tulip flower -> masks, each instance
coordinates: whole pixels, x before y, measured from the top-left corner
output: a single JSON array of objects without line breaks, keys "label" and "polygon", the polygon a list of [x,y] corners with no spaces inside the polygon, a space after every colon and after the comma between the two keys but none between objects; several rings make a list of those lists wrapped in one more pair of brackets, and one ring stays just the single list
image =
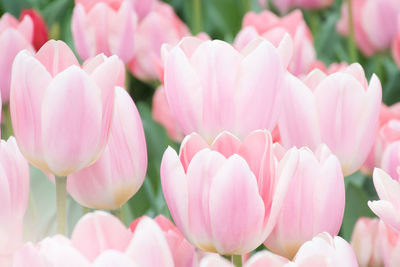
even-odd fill
[{"label": "tulip flower", "polygon": [[319,9],[327,7],[331,5],[334,1],[335,0],[273,0],[274,5],[276,6],[281,13],[285,13],[292,8],[295,7],[303,8],[308,9]]},{"label": "tulip flower", "polygon": [[105,59],[101,65],[97,62],[103,60],[103,54],[93,59],[92,64],[86,63],[83,69],[79,67],[79,63],[67,45],[60,41],[49,41],[34,56],[25,50],[18,54],[13,65],[13,76],[11,84],[11,97],[10,104],[12,123],[18,145],[23,155],[36,167],[59,176],[66,176],[91,164],[100,157],[107,142],[112,115],[114,96],[114,87],[119,81],[120,77],[119,73],[123,67],[121,62],[115,56]]},{"label": "tulip flower", "polygon": [[396,33],[393,39],[391,46],[392,55],[395,62],[400,69],[400,11],[397,20],[397,28]]},{"label": "tulip flower", "polygon": [[155,80],[159,79],[162,80],[163,66],[161,55],[161,47],[165,42],[171,45],[175,45],[185,36],[191,35],[187,27],[174,12],[173,8],[167,4],[160,1],[157,1],[154,6],[153,10],[141,21],[139,23],[135,33],[135,56],[129,63],[129,68],[133,75],[142,80],[147,81]]},{"label": "tulip flower", "polygon": [[[271,251],[288,258],[293,258],[301,245],[321,232],[328,232],[333,236],[338,234],[341,225],[344,212],[345,202],[345,192],[344,181],[339,160],[333,155],[325,145],[322,145],[315,154],[307,148],[295,149],[291,149],[287,153],[295,154],[290,156],[298,158],[293,176],[277,222],[272,232],[264,243]],[[287,168],[284,161],[281,165],[283,169]]]},{"label": "tulip flower", "polygon": [[351,244],[356,255],[360,267],[378,267],[383,265],[381,244],[382,242],[382,236],[379,230],[380,220],[376,218],[361,217],[357,221],[354,227],[351,239]]},{"label": "tulip flower", "polygon": [[[175,267],[191,267],[197,266],[198,262],[197,255],[195,249],[182,235],[172,222],[162,215],[158,215],[154,220],[158,225],[162,231],[168,243],[171,252],[173,257]],[[142,216],[131,223],[130,227],[129,227],[132,232],[135,232],[137,225],[147,216]]]},{"label": "tulip flower", "polygon": [[158,3],[157,0],[129,0],[132,2],[134,9],[138,16],[139,20],[141,20],[147,16],[155,7],[154,6]]},{"label": "tulip flower", "polygon": [[399,233],[400,231],[400,185],[398,180],[392,179],[386,172],[379,168],[375,168],[373,174],[373,180],[375,188],[380,200],[373,201],[369,201],[368,205],[373,212],[387,225]]},{"label": "tulip flower", "polygon": [[154,120],[163,126],[166,130],[169,137],[173,140],[179,142],[183,139],[183,134],[177,122],[173,116],[167,100],[164,86],[159,86],[156,90],[153,96],[152,107],[152,116]]},{"label": "tulip flower", "polygon": [[362,67],[358,64],[353,64],[343,70],[328,76],[318,70],[312,71],[303,82],[292,75],[288,75],[286,82],[286,88],[282,111],[279,121],[279,129],[283,145],[288,148],[294,146],[307,146],[314,150],[322,143],[326,143],[329,148],[339,159],[345,176],[357,171],[365,161],[373,145],[378,125],[378,119],[381,102],[382,91],[380,82],[377,76],[373,75],[368,86]]},{"label": "tulip flower", "polygon": [[[390,153],[385,152],[390,145],[394,142],[400,140],[400,105],[398,104],[388,107],[382,103],[379,116],[379,124],[374,144],[366,160],[363,165],[361,170],[368,175],[372,174],[373,168],[378,166],[388,172],[391,176],[396,177],[395,173],[390,170],[391,168],[389,163],[390,161],[388,156]],[[386,153],[385,160],[381,157]]]},{"label": "tulip flower", "polygon": [[0,18],[0,88],[2,103],[8,103],[10,95],[10,86],[12,65],[16,55],[22,50],[26,49],[33,52],[34,50],[31,44],[33,33],[33,23],[31,17],[24,17],[22,21],[20,22],[10,14],[6,13]]},{"label": "tulip flower", "polygon": [[227,132],[221,133],[210,146],[199,135],[194,133],[188,136],[183,140],[179,155],[170,147],[165,151],[161,165],[161,181],[165,199],[175,223],[187,240],[202,250],[224,254],[243,254],[251,251],[261,244],[269,234],[274,226],[290,180],[293,175],[297,155],[288,154],[281,162],[288,162],[285,169],[278,168],[275,173],[275,157],[273,156],[271,134],[260,130],[251,133],[241,142],[238,138]]},{"label": "tulip flower", "polygon": [[0,227],[0,258],[5,257],[13,252],[21,244],[23,228],[23,218],[28,204],[29,186],[30,180],[29,167],[28,163],[22,155],[18,148],[17,144],[14,137],[10,137],[7,142],[2,139],[0,143]]},{"label": "tulip flower", "polygon": [[267,129],[272,130],[275,126],[280,109],[280,98],[285,70],[283,60],[290,52],[287,37],[282,41],[280,46],[276,48],[266,40],[256,39],[240,51],[235,50],[230,44],[220,41],[204,41],[191,37],[186,37],[175,47],[164,46],[165,64],[165,75],[164,79],[166,96],[173,115],[177,121],[184,134],[189,134],[193,132],[197,132],[209,141],[213,140],[221,131],[227,130],[242,138],[252,131],[258,129]]},{"label": "tulip flower", "polygon": [[394,267],[400,265],[400,259],[399,255],[400,251],[400,234],[389,227],[381,221],[379,225],[379,229],[378,233],[380,241],[380,248],[378,253],[380,253],[381,257],[380,265],[374,265],[377,266]]},{"label": "tulip flower", "polygon": [[[381,162],[380,167],[386,172],[394,179],[399,181],[400,179],[400,140],[397,140],[387,146],[383,153]],[[400,122],[399,120],[398,123]]]},{"label": "tulip flower", "polygon": [[74,42],[77,51],[80,57],[84,60],[103,52],[106,56],[117,55],[126,63],[130,61],[134,54],[134,41],[137,18],[132,5],[129,1],[118,0],[110,1],[104,0],[100,1],[84,0],[76,0],[76,5],[73,13],[71,25]]},{"label": "tulip flower", "polygon": [[32,43],[35,49],[38,50],[49,40],[46,23],[45,22],[39,12],[33,9],[23,9],[20,15],[20,21],[21,21],[26,17],[24,16],[29,16],[31,19],[33,23],[33,38]]},{"label": "tulip flower", "polygon": [[[397,18],[400,13],[400,3],[395,0],[352,0],[352,4],[355,39],[357,45],[366,56],[370,56],[378,51],[384,50],[390,47],[395,36],[397,28]],[[342,16],[336,26],[338,32],[344,35],[349,35],[349,20],[347,3],[342,3]]]},{"label": "tulip flower", "polygon": [[240,49],[259,36],[265,38],[276,46],[278,46],[285,34],[289,34],[293,41],[293,54],[289,64],[288,69],[292,74],[297,75],[306,74],[310,69],[312,65],[316,60],[316,53],[313,44],[313,38],[300,10],[296,10],[285,16],[280,18],[270,11],[266,10],[259,14],[252,12],[246,14],[243,20],[243,29],[238,34],[234,42],[236,47]]},{"label": "tulip flower", "polygon": [[147,152],[144,132],[140,116],[133,101],[127,92],[122,87],[117,87],[115,91],[115,98],[113,118],[110,129],[110,136],[106,147],[102,155],[95,163],[88,167],[70,175],[67,182],[67,190],[76,201],[84,206],[97,209],[118,209],[132,197],[139,189],[144,181],[147,165]]},{"label": "tulip flower", "polygon": [[[327,233],[322,233],[303,244],[293,261],[265,250],[256,253],[242,266],[247,267],[261,267],[265,266],[278,267],[329,267],[335,267],[339,266],[348,267],[358,267],[355,255],[350,245],[345,240],[338,236],[332,237]],[[200,263],[200,267],[233,267],[235,266],[223,258],[216,255],[211,255],[204,258]]]}]

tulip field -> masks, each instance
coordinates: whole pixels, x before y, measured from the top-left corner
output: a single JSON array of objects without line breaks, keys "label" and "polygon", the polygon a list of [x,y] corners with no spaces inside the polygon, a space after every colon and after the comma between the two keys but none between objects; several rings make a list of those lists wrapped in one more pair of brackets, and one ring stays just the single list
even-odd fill
[{"label": "tulip field", "polygon": [[400,0],[0,0],[0,90],[1,128],[0,157],[0,267],[376,267],[400,267]]}]

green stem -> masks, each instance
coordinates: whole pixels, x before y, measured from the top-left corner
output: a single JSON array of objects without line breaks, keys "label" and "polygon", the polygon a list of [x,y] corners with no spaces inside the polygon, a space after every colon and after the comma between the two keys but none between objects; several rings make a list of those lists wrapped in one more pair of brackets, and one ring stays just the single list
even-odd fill
[{"label": "green stem", "polygon": [[251,12],[251,0],[243,0],[244,12],[245,13],[249,12],[250,10]]},{"label": "green stem", "polygon": [[11,136],[13,135],[13,131],[11,117],[9,105],[4,105],[3,108],[3,115],[2,113],[4,123],[2,131],[2,139],[6,140]]},{"label": "green stem", "polygon": [[354,25],[353,17],[352,4],[352,0],[347,0],[348,14],[349,33],[348,44],[349,53],[350,59],[350,63],[352,63],[357,61],[357,50],[355,42]]},{"label": "green stem", "polygon": [[67,230],[66,217],[66,183],[67,177],[65,176],[56,176],[55,180],[56,182],[56,194],[57,216],[57,232],[60,234],[66,235]]},{"label": "green stem", "polygon": [[193,28],[194,34],[198,34],[202,29],[202,23],[201,12],[202,14],[201,5],[201,0],[193,0],[193,13],[194,19]]},{"label": "green stem", "polygon": [[237,267],[242,267],[242,256],[240,255],[232,255],[232,263]]},{"label": "green stem", "polygon": [[111,213],[115,216],[123,223],[124,223],[124,218],[123,214],[122,207],[119,208],[111,211]]}]

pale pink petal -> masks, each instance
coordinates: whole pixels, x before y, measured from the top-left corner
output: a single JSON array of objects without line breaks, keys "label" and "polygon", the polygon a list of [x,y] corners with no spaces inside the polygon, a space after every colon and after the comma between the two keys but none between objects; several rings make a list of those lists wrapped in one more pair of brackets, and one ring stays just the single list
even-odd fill
[{"label": "pale pink petal", "polygon": [[241,144],[240,140],[235,136],[229,132],[225,131],[221,133],[216,137],[211,145],[211,149],[217,151],[227,158],[236,153],[237,153]]},{"label": "pale pink petal", "polygon": [[179,156],[181,162],[185,171],[186,172],[189,165],[192,159],[196,153],[205,148],[209,148],[209,146],[205,141],[200,135],[196,133],[192,133],[192,134],[186,136],[183,140],[180,147]]}]

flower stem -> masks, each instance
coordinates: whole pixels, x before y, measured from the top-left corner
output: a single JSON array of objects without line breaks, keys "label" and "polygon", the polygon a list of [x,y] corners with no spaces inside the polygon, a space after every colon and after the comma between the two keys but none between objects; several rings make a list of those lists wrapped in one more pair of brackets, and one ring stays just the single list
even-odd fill
[{"label": "flower stem", "polygon": [[65,176],[56,176],[55,180],[56,182],[56,194],[57,216],[57,232],[60,234],[66,235],[67,226],[66,223],[66,181],[67,177]]},{"label": "flower stem", "polygon": [[348,16],[349,34],[348,43],[349,55],[350,59],[350,63],[356,62],[357,60],[357,51],[355,43],[354,23],[353,19],[352,0],[347,0]]},{"label": "flower stem", "polygon": [[244,12],[245,14],[250,11],[251,11],[251,0],[243,0]]},{"label": "flower stem", "polygon": [[193,0],[193,20],[194,18],[193,26],[193,30],[194,34],[198,34],[202,29],[202,23],[201,12],[202,14],[201,5],[201,0]]},{"label": "flower stem", "polygon": [[122,207],[119,208],[111,211],[111,213],[115,216],[123,223],[124,223],[124,218],[123,214]]},{"label": "flower stem", "polygon": [[237,267],[242,267],[242,256],[240,255],[232,255],[232,260],[233,264]]}]

